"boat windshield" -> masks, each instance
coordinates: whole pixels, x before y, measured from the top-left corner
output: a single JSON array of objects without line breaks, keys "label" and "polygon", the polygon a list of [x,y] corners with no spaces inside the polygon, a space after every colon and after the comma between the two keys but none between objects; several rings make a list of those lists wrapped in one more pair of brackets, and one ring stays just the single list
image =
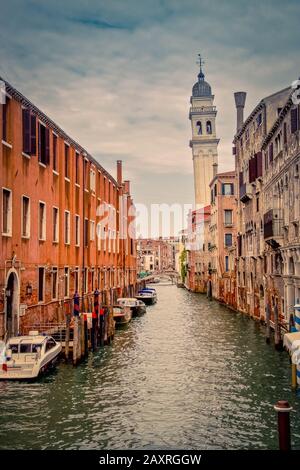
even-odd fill
[{"label": "boat windshield", "polygon": [[[38,353],[41,349],[41,344],[21,343],[20,345],[16,344],[9,344],[9,349],[11,350],[12,354],[18,354],[19,352],[22,354]],[[19,349],[19,345],[20,347],[20,352]]]}]

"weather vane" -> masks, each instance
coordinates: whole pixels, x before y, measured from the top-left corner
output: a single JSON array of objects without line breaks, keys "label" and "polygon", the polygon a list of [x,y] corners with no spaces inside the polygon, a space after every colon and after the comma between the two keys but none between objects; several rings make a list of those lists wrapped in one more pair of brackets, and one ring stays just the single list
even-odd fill
[{"label": "weather vane", "polygon": [[202,72],[202,67],[205,63],[204,59],[201,57],[201,54],[198,54],[199,59],[198,60],[196,63],[200,65],[200,72]]}]

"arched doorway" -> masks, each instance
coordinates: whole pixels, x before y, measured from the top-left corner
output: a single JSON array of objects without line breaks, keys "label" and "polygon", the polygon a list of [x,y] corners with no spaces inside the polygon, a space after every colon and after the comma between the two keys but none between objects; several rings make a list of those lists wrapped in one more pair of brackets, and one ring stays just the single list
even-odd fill
[{"label": "arched doorway", "polygon": [[6,289],[5,293],[6,297],[6,337],[8,338],[18,334],[19,326],[19,280],[16,271],[10,271],[7,278]]}]

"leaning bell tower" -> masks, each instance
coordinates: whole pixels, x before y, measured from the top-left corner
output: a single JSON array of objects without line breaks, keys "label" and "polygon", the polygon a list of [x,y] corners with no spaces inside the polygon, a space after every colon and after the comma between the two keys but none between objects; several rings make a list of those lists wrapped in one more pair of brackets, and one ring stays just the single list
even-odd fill
[{"label": "leaning bell tower", "polygon": [[199,53],[199,60],[200,70],[197,81],[192,88],[192,95],[190,99],[191,104],[189,118],[191,120],[192,134],[192,140],[189,142],[192,149],[194,178],[195,202],[197,207],[203,207],[210,204],[210,191],[209,184],[213,177],[213,165],[216,164],[218,159],[217,148],[219,140],[216,136],[216,125],[215,123],[217,111],[213,103],[214,99],[210,85],[204,80],[203,65],[203,60]]}]

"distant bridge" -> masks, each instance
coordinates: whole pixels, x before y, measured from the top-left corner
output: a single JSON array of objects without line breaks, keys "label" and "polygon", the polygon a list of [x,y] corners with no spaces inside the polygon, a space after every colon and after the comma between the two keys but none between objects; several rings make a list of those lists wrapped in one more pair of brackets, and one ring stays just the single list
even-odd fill
[{"label": "distant bridge", "polygon": [[177,283],[179,279],[179,273],[173,270],[162,270],[164,271],[159,271],[152,273],[149,275],[142,278],[138,278],[138,283],[142,283],[144,282],[146,284],[154,280],[155,278],[166,279],[171,282],[171,284]]}]

